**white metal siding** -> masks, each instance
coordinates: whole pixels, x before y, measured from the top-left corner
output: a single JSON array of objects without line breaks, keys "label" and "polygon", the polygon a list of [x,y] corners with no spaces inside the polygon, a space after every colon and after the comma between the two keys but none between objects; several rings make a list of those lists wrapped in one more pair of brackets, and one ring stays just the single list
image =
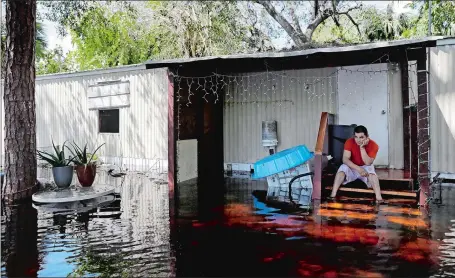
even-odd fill
[{"label": "white metal siding", "polygon": [[389,167],[396,169],[404,169],[404,145],[403,122],[403,104],[402,97],[401,70],[394,70],[394,65],[389,63],[388,81],[389,103],[389,114],[388,118],[389,124]]},{"label": "white metal siding", "polygon": [[[51,79],[37,80],[36,87],[37,135],[37,148],[48,148],[52,145],[50,140],[60,144],[66,140],[73,141],[80,145],[87,143],[91,152],[95,146],[106,143],[97,153],[107,163],[113,163],[130,170],[145,171],[151,168],[162,171],[167,170],[167,94],[168,80],[164,68],[155,70],[137,70],[128,72],[104,73],[100,71],[93,75],[89,75]],[[121,80],[130,82],[130,107],[120,108],[120,132],[116,134],[99,134],[98,129],[98,110],[89,110],[88,101],[88,87],[100,81],[108,81],[111,80]]]},{"label": "white metal siding", "polygon": [[[226,89],[228,94],[224,111],[224,158],[226,163],[253,163],[268,155],[268,151],[262,147],[262,120],[276,120],[278,127],[278,151],[300,144],[305,144],[309,149],[314,149],[320,121],[321,112],[326,111],[334,113],[336,109],[336,77],[334,68],[320,68],[322,69],[298,70],[293,70],[282,72],[274,72],[274,74],[285,75],[296,79],[275,76],[267,81],[261,81],[266,75],[253,76],[258,73],[250,73],[248,78],[244,76],[240,87],[234,82]],[[310,92],[306,91],[302,83],[316,83],[315,87],[310,85]],[[332,74],[334,76],[321,82],[317,82],[317,78],[326,77]],[[261,91],[257,92],[258,84],[264,84]],[[274,86],[275,90],[266,91]],[[246,99],[246,103],[240,103]],[[283,101],[280,107],[279,101]]]},{"label": "white metal siding", "polygon": [[431,172],[455,173],[455,80],[455,46],[442,46],[431,49],[430,70],[430,127],[431,149]]},{"label": "white metal siding", "polygon": [[[335,122],[338,123],[337,107],[338,99],[337,85],[339,81],[336,75],[310,88],[310,97],[302,84],[297,81],[292,82],[287,78],[275,77],[263,85],[274,86],[277,90],[259,93],[255,89],[261,82],[257,79],[266,75],[251,78],[258,73],[249,73],[250,78],[244,77],[243,82],[239,82],[240,78],[233,85],[228,87],[224,115],[224,147],[225,163],[253,163],[263,157],[268,155],[267,150],[262,147],[261,140],[261,123],[265,120],[276,120],[278,124],[278,151],[300,144],[305,144],[310,150],[314,149],[318,131],[321,112],[326,111],[335,114]],[[386,78],[388,82],[388,92],[392,94],[389,99],[389,165],[398,169],[403,168],[403,128],[401,86],[400,73],[395,71],[392,75],[391,71]],[[332,75],[337,70],[333,68],[324,68],[320,69],[312,69],[269,73],[292,76],[303,82],[312,83],[318,78]],[[271,101],[284,101],[281,106],[277,103],[270,103]],[[252,103],[252,100],[257,102],[269,101],[269,103]],[[250,101],[242,104],[242,99]],[[311,95],[321,96],[312,99]],[[241,83],[240,87],[236,83]]]},{"label": "white metal siding", "polygon": [[389,116],[389,107],[388,66],[385,62],[380,64],[366,65],[344,67],[338,74],[337,92],[338,96],[338,124],[343,125],[363,125],[368,129],[369,135],[379,146],[379,151],[373,165],[380,167],[387,167],[389,164],[389,124],[388,120]]},{"label": "white metal siding", "polygon": [[0,166],[4,167],[5,157],[4,146],[5,132],[5,128],[4,130],[5,124],[5,118],[4,99],[4,82],[0,80],[0,98],[1,96],[0,105],[0,128],[1,126],[0,137],[1,141],[0,142]]}]

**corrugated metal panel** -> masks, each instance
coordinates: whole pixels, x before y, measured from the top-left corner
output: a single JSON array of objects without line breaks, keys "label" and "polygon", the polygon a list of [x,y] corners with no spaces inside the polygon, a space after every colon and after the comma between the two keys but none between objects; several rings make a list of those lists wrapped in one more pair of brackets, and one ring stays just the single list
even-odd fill
[{"label": "corrugated metal panel", "polygon": [[[339,113],[337,109],[338,98],[337,83],[341,82],[336,75],[322,82],[318,82],[316,86],[310,86],[310,92],[306,91],[303,83],[312,83],[321,78],[329,76],[337,70],[333,68],[299,70],[267,74],[271,76],[278,74],[295,77],[294,81],[288,78],[273,78],[269,81],[265,80],[267,72],[260,75],[256,73],[240,76],[228,87],[226,100],[224,134],[224,145],[225,163],[252,163],[269,154],[261,143],[261,123],[265,120],[276,120],[278,124],[278,137],[279,142],[278,151],[303,143],[313,150],[315,145],[321,112],[326,111],[335,114]],[[388,152],[388,165],[397,169],[403,169],[403,123],[400,72],[395,70],[382,77],[388,83],[385,87],[390,95],[387,100],[389,113],[388,118],[389,137]],[[356,82],[353,82],[342,86],[356,86]],[[380,74],[372,76],[380,79]],[[385,65],[385,67],[394,67],[394,65]],[[279,101],[283,101],[280,107]],[[338,116],[336,122],[339,123]]]},{"label": "corrugated metal panel", "polygon": [[[88,143],[89,150],[93,150],[95,146],[106,143],[100,150],[98,154],[108,163],[114,163],[124,168],[140,171],[149,170],[152,166],[162,171],[167,169],[167,81],[166,72],[162,69],[101,74],[101,72],[93,76],[77,76],[73,78],[63,78],[47,80],[37,80],[36,89],[37,124],[37,148],[50,148],[52,139],[56,142],[61,143],[67,140],[82,144]],[[108,81],[111,80],[122,80],[130,82],[130,107],[120,108],[120,132],[116,134],[99,134],[98,129],[98,110],[89,110],[88,101],[88,87],[100,81]]]},{"label": "corrugated metal panel", "polygon": [[4,149],[5,129],[4,131],[5,123],[5,118],[4,99],[4,84],[3,80],[1,81],[0,82],[0,98],[1,96],[0,105],[0,128],[1,126],[0,135],[0,140],[1,138],[0,145],[0,166],[4,167],[5,158],[4,153],[5,155]]},{"label": "corrugated metal panel", "polygon": [[225,60],[254,59],[277,58],[285,58],[299,56],[308,56],[320,53],[335,53],[341,55],[345,52],[379,49],[388,47],[405,46],[411,47],[414,44],[420,44],[417,46],[427,46],[446,43],[451,43],[450,39],[444,40],[450,37],[438,36],[432,36],[423,38],[391,41],[381,41],[377,42],[346,46],[318,48],[313,48],[302,50],[275,52],[263,52],[231,55],[211,56],[192,58],[186,58],[163,60],[150,60],[146,62],[147,68],[170,67],[180,64],[199,62],[198,67],[205,61],[212,61],[217,60],[221,62]]},{"label": "corrugated metal panel", "polygon": [[401,78],[401,71],[393,64],[388,64],[388,81],[389,103],[389,114],[388,118],[389,126],[389,167],[396,169],[404,169],[404,146],[403,123],[403,110]]},{"label": "corrugated metal panel", "polygon": [[[264,156],[268,155],[268,151],[262,147],[262,120],[276,120],[278,124],[278,151],[300,144],[305,144],[312,150],[315,145],[320,120],[321,112],[326,111],[334,113],[336,109],[336,75],[332,74],[337,70],[333,68],[322,68],[324,69],[294,70],[279,72],[259,73],[251,73],[247,75],[240,75],[228,86],[224,114],[224,154],[226,163],[253,163]],[[308,84],[315,83],[314,87],[309,85],[309,91],[305,89],[304,83]],[[318,79],[332,75],[330,79]]]},{"label": "corrugated metal panel", "polygon": [[455,105],[455,80],[454,76],[455,62],[455,46],[444,46],[431,49],[430,72],[430,127],[431,149],[431,172],[455,173],[455,113],[454,109]]},{"label": "corrugated metal panel", "polygon": [[409,104],[412,105],[416,105],[418,101],[417,98],[418,94],[417,69],[417,63],[414,59],[413,61],[409,61],[408,66],[408,71],[409,73],[408,78],[409,84]]}]

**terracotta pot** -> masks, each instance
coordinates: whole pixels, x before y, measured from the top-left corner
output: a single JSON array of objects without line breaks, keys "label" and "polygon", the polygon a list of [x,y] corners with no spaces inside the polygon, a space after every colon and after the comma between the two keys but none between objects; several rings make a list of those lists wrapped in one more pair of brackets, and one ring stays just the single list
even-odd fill
[{"label": "terracotta pot", "polygon": [[96,175],[96,165],[94,164],[91,164],[87,165],[80,165],[76,166],[76,171],[79,182],[83,187],[88,187],[92,185],[95,179]]}]

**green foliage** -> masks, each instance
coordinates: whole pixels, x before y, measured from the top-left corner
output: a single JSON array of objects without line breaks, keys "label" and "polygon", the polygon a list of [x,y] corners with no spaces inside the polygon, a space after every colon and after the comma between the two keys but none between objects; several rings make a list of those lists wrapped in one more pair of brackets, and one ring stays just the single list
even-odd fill
[{"label": "green foliage", "polygon": [[[74,27],[78,25],[79,19],[89,12],[93,10],[98,8],[100,4],[98,1],[38,1],[38,11],[43,11],[38,14],[38,18],[46,19],[53,22],[57,23],[57,28],[60,35],[67,35],[66,28],[69,27]],[[113,2],[120,7],[128,8],[129,5],[129,1],[118,1],[106,0],[108,1],[103,1],[105,6],[112,6]]]},{"label": "green foliage", "polygon": [[62,167],[67,166],[72,162],[73,158],[68,159],[65,155],[64,148],[65,150],[65,141],[63,144],[61,149],[60,146],[55,146],[54,142],[52,140],[53,149],[55,153],[56,154],[53,154],[49,152],[37,150],[37,154],[40,159],[45,161],[51,165],[53,167]]},{"label": "green foliage", "polygon": [[123,65],[135,64],[143,62],[157,54],[155,38],[151,32],[135,22],[137,18],[134,12],[130,11],[118,11],[112,12],[107,9],[101,7],[97,7],[89,10],[81,16],[76,25],[70,26],[70,30],[72,41],[76,47],[72,54],[79,70],[86,70],[113,67]]},{"label": "green foliage", "polygon": [[77,165],[87,165],[97,160],[96,152],[104,145],[104,143],[95,149],[92,153],[88,153],[87,150],[87,144],[85,144],[84,148],[79,147],[75,142],[73,142],[71,150],[69,147],[67,147],[73,155],[74,157],[73,162]]},{"label": "green foliage", "polygon": [[[437,1],[431,1],[432,29],[432,35],[436,35],[455,36],[455,1],[445,1],[439,0]],[[418,11],[418,17],[414,20],[409,32],[413,36],[426,36],[428,33],[428,23],[429,5],[428,1],[422,2],[414,2],[410,4],[410,7]]]},{"label": "green foliage", "polygon": [[157,38],[157,42],[159,47],[159,56],[163,58],[188,57],[198,57],[216,55],[221,55],[246,52],[254,48],[251,42],[257,40],[260,34],[251,29],[242,19],[239,7],[235,1],[163,1],[159,2],[149,2],[148,8],[151,10],[151,15],[154,19],[152,25],[153,31]]},{"label": "green foliage", "polygon": [[45,53],[45,51],[47,47],[47,41],[43,24],[41,22],[37,22],[36,25],[36,50],[35,54],[37,58],[43,57]]},{"label": "green foliage", "polygon": [[193,57],[242,53],[258,49],[268,49],[264,34],[248,24],[242,16],[239,6],[235,1],[218,2],[214,1],[160,1],[138,2],[125,4],[121,0],[120,4],[103,6],[95,2],[85,3],[68,3],[64,2],[42,3],[51,10],[46,14],[47,18],[64,25],[70,33],[75,49],[64,59],[60,50],[49,52],[39,61],[38,74],[44,74],[75,70],[88,70],[142,63],[150,59]]},{"label": "green foliage", "polygon": [[381,11],[371,7],[364,10],[362,15],[363,19],[362,23],[364,31],[366,37],[369,41],[386,40],[393,40],[402,38],[403,34],[410,26],[409,18],[403,14],[398,15],[394,13],[390,5],[389,5],[386,12]]},{"label": "green foliage", "polygon": [[[272,35],[273,18],[264,16],[257,18],[258,12],[264,9],[254,10],[254,1],[239,2],[233,1],[115,1],[108,0],[105,6],[96,1],[57,1],[39,2],[48,9],[42,16],[66,28],[70,33],[75,49],[65,57],[60,49],[45,51],[42,57],[37,60],[37,74],[45,74],[66,71],[95,69],[142,63],[149,59],[184,58],[272,50],[270,39]],[[426,36],[428,20],[428,3],[414,2],[411,6],[419,11],[419,17],[408,14],[395,14],[389,5],[387,11],[382,11],[368,5],[353,9],[352,3],[335,1],[324,3],[326,8],[336,7],[339,14],[333,15],[318,25],[311,39],[316,42],[359,43],[367,41],[388,40]],[[452,35],[455,30],[455,1],[432,1],[434,34]],[[309,24],[314,9],[308,10],[302,6],[306,1],[276,3],[277,11],[296,27],[296,22],[300,22],[302,27]],[[279,9],[282,5],[288,6],[290,11]],[[283,28],[279,29],[279,37],[283,36]]]},{"label": "green foliage", "polygon": [[[332,43],[343,44],[360,43],[366,40],[364,32],[360,34],[357,28],[347,16],[339,16],[338,19],[339,26],[332,20],[325,21],[318,26],[315,31],[312,37],[312,41],[316,43]],[[352,17],[360,26],[362,21],[363,9],[361,10],[356,10],[351,12]],[[359,27],[361,30],[362,26]]]},{"label": "green foliage", "polygon": [[64,56],[61,46],[51,50],[46,50],[42,57],[37,58],[36,65],[36,74],[38,75],[51,74],[63,72],[67,72],[72,71],[71,55]]}]

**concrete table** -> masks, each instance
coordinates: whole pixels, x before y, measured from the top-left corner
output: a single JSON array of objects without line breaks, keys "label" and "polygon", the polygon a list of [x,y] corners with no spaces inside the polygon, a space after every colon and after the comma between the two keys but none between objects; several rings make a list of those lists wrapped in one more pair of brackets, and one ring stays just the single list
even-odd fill
[{"label": "concrete table", "polygon": [[113,186],[105,185],[94,185],[90,187],[79,187],[63,189],[52,191],[48,191],[38,192],[33,195],[32,198],[33,201],[39,203],[63,203],[74,202],[91,199],[114,193],[115,188]]},{"label": "concrete table", "polygon": [[81,213],[89,211],[99,207],[103,207],[110,204],[115,201],[116,197],[112,194],[107,195],[95,198],[89,200],[73,202],[57,203],[31,204],[35,209],[41,212],[60,214],[62,215],[66,214]]}]

